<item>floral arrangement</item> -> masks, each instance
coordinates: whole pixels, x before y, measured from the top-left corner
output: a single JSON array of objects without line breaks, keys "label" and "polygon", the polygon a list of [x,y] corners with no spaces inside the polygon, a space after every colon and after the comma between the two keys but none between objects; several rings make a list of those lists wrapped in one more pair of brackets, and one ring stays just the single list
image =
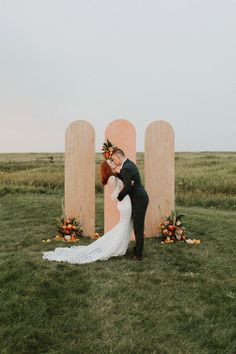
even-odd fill
[{"label": "floral arrangement", "polygon": [[107,142],[103,143],[102,152],[103,150],[103,155],[106,160],[110,158],[115,149],[117,149],[116,145],[115,147],[107,138]]},{"label": "floral arrangement", "polygon": [[95,232],[94,237],[94,239],[96,239],[100,238],[100,234],[97,232]]},{"label": "floral arrangement", "polygon": [[63,217],[61,219],[61,223],[58,227],[58,233],[55,238],[57,240],[62,240],[72,242],[79,241],[77,240],[81,237],[83,230],[80,225],[79,221],[76,218],[72,217],[67,219]]},{"label": "floral arrangement", "polygon": [[184,215],[181,215],[174,211],[173,212],[172,210],[171,215],[167,215],[167,217],[165,221],[164,221],[160,224],[161,230],[160,235],[162,244],[167,244],[172,243],[176,241],[184,241],[190,244],[194,244],[198,245],[200,244],[200,240],[193,239],[189,238],[186,238],[186,228],[183,223],[182,219]]}]

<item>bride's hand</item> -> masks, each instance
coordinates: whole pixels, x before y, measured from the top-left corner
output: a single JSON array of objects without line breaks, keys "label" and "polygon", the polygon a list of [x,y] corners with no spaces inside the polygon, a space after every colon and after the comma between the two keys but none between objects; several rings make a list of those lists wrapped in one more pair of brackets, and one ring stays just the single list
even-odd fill
[{"label": "bride's hand", "polygon": [[131,180],[132,187],[134,185],[135,181],[133,180]]},{"label": "bride's hand", "polygon": [[120,166],[116,166],[115,169],[116,172],[119,173],[120,173]]}]

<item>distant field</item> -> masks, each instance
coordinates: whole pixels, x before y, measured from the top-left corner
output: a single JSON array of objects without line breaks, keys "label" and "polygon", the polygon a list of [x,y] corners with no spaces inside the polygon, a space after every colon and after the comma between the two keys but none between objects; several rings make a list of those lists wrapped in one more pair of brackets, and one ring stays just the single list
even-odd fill
[{"label": "distant field", "polygon": [[[176,153],[175,157],[176,165],[176,204],[183,206],[197,206],[231,210],[236,210],[236,152],[202,152],[198,153]],[[55,191],[63,193],[64,183],[64,153],[43,153],[13,154],[0,154],[0,195],[4,195],[10,193],[44,193],[49,194]],[[101,154],[96,153],[96,190],[97,194],[102,193],[103,189],[99,180],[99,164],[102,159]],[[143,179],[144,153],[137,153],[137,163]]]}]

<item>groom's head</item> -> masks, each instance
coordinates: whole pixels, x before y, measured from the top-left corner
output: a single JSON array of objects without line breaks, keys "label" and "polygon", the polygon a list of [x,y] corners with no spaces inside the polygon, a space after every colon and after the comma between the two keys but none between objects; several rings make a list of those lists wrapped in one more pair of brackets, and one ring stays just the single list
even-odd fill
[{"label": "groom's head", "polygon": [[111,160],[115,163],[116,166],[120,166],[123,162],[126,159],[125,154],[121,149],[118,148],[114,150],[111,156]]}]

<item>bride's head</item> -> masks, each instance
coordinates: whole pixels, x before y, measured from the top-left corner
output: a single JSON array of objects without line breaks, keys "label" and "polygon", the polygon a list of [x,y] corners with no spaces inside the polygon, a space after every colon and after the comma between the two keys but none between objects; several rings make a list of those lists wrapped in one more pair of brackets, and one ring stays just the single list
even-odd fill
[{"label": "bride's head", "polygon": [[116,165],[109,159],[105,160],[100,164],[100,173],[101,183],[104,185],[106,185],[109,178],[109,177],[113,175],[116,176],[116,170],[115,172]]}]

